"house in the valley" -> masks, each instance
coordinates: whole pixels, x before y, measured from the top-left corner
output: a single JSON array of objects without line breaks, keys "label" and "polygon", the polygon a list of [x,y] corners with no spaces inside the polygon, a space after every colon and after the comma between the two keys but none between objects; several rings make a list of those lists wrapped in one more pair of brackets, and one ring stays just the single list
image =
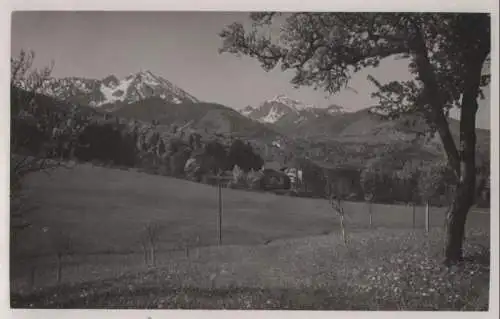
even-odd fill
[{"label": "house in the valley", "polygon": [[262,170],[266,170],[267,169],[279,171],[282,169],[282,166],[280,162],[276,161],[268,161],[263,164]]},{"label": "house in the valley", "polygon": [[285,167],[284,172],[290,179],[291,184],[291,188],[295,190],[300,188],[300,186],[303,182],[303,173],[302,169],[294,167]]},{"label": "house in the valley", "polygon": [[345,199],[357,197],[360,193],[360,176],[361,172],[358,167],[347,165],[334,165],[322,162],[318,162],[309,160],[296,160],[289,163],[289,165],[284,171],[290,177],[292,189],[308,192],[313,192],[319,195],[324,195],[334,193]]},{"label": "house in the valley", "polygon": [[261,184],[263,188],[267,190],[276,189],[290,189],[290,179],[287,175],[283,170],[283,166],[277,161],[268,161],[270,162],[265,162],[261,170],[263,174],[262,180]]}]

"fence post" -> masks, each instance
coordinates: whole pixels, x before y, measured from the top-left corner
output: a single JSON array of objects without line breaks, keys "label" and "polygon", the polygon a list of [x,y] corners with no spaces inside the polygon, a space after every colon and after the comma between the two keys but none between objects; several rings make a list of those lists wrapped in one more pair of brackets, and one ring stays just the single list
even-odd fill
[{"label": "fence post", "polygon": [[428,232],[429,232],[429,228],[430,214],[429,201],[426,202],[425,217],[425,231]]},{"label": "fence post", "polygon": [[443,228],[446,235],[448,223],[448,214],[449,214],[451,210],[451,206],[449,207],[448,208],[444,214],[443,224]]},{"label": "fence post", "polygon": [[373,218],[372,205],[372,201],[369,201],[369,225],[371,229],[373,226]]},{"label": "fence post", "polygon": [[36,266],[33,265],[30,270],[30,286],[33,290],[35,288],[36,270]]},{"label": "fence post", "polygon": [[415,203],[412,203],[412,224],[414,230],[416,226],[416,208]]},{"label": "fence post", "polygon": [[219,178],[218,185],[218,245],[221,245],[222,243],[222,187],[220,179]]}]

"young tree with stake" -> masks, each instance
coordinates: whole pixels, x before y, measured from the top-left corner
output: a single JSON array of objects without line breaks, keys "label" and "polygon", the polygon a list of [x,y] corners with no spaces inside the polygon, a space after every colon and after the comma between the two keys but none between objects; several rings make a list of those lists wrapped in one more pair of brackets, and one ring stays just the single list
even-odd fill
[{"label": "young tree with stake", "polygon": [[143,248],[144,256],[144,261],[146,265],[155,267],[157,260],[157,252],[158,244],[160,237],[164,230],[164,226],[157,222],[149,222],[145,224],[143,230],[141,234],[141,243]]},{"label": "young tree with stake", "polygon": [[337,215],[339,216],[340,220],[341,233],[343,241],[345,246],[348,247],[348,243],[345,225],[345,214],[343,206],[341,201],[343,196],[346,195],[342,186],[335,182],[325,169],[323,174],[326,183],[325,187],[325,191],[330,205]]},{"label": "young tree with stake", "polygon": [[44,227],[43,230],[45,234],[49,237],[49,240],[56,258],[56,280],[59,285],[62,281],[63,270],[65,259],[65,257],[70,256],[75,252],[74,242],[71,234],[64,230],[58,229],[53,229],[48,227]]},{"label": "young tree with stake", "polygon": [[363,170],[360,176],[360,183],[362,187],[365,201],[369,202],[368,203],[369,223],[370,228],[374,227],[373,226],[373,203],[376,199],[376,190],[378,178],[379,174],[380,174],[378,170],[371,165]]}]

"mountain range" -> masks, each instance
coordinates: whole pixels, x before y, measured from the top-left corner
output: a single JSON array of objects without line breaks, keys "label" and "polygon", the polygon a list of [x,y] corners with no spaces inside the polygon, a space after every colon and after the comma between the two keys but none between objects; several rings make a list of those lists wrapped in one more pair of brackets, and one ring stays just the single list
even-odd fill
[{"label": "mountain range", "polygon": [[[114,74],[101,79],[88,79],[73,77],[47,80],[44,84],[42,93],[60,101],[91,107],[97,111],[111,113],[119,117],[157,123],[161,125],[189,125],[192,129],[209,134],[222,134],[240,137],[260,143],[260,149],[275,154],[268,159],[276,159],[276,154],[295,153],[299,144],[301,150],[301,154],[327,163],[356,162],[355,157],[361,166],[370,158],[379,156],[389,147],[405,149],[407,154],[418,157],[430,156],[436,158],[445,156],[438,139],[429,138],[415,142],[420,134],[428,130],[427,124],[416,116],[406,116],[397,120],[386,120],[368,109],[355,112],[346,112],[340,105],[331,105],[325,108],[319,108],[294,100],[283,95],[277,95],[255,107],[249,106],[239,111],[220,104],[201,101],[164,78],[149,71],[141,71],[119,79]],[[489,152],[490,135],[488,130],[477,129],[478,150]],[[449,118],[451,131],[458,142],[458,122]]]},{"label": "mountain range", "polygon": [[150,98],[157,97],[174,104],[189,103],[196,103],[201,102],[193,96],[162,77],[154,74],[150,71],[141,71],[119,79],[115,75],[110,75],[102,79],[90,79],[74,77],[69,77],[57,79],[52,77],[46,81],[42,89],[42,93],[60,100],[64,100],[72,103],[100,108],[104,110],[109,109],[115,109],[122,105],[130,104]]},{"label": "mountain range", "polygon": [[265,101],[257,107],[247,106],[239,112],[244,115],[262,123],[270,123],[279,126],[283,126],[289,124],[298,124],[307,120],[327,116],[337,115],[344,112],[342,107],[337,105],[331,105],[326,108],[318,108],[311,105],[307,105],[299,101],[290,98],[284,95],[278,95],[273,98]]}]

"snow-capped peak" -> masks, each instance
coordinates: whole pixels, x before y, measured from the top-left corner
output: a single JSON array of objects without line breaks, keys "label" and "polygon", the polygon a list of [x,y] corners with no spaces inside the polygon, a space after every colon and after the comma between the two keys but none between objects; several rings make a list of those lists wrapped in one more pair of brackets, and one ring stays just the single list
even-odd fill
[{"label": "snow-capped peak", "polygon": [[301,116],[301,112],[314,109],[313,105],[308,105],[288,97],[282,94],[280,94],[260,104],[259,107],[255,108],[248,106],[241,111],[242,114],[258,121],[265,123],[275,123],[286,116],[299,117]]},{"label": "snow-capped peak", "polygon": [[269,100],[267,102],[271,103],[274,102],[282,104],[287,106],[298,112],[307,109],[313,108],[315,106],[311,105],[307,105],[299,101],[290,98],[282,94],[280,94]]},{"label": "snow-capped peak", "polygon": [[325,108],[318,108],[313,105],[303,103],[288,97],[282,94],[280,94],[263,102],[256,108],[248,106],[241,110],[240,113],[255,120],[266,123],[275,123],[283,119],[283,123],[293,123],[297,124],[309,119],[318,118],[324,116],[335,116],[344,112],[343,107],[333,104]]},{"label": "snow-capped peak", "polygon": [[251,114],[251,113],[256,109],[249,105],[244,108],[240,110],[240,113],[245,116],[247,116]]},{"label": "snow-capped peak", "polygon": [[285,112],[282,111],[275,107],[272,107],[268,114],[260,119],[261,122],[268,123],[274,123],[278,121],[279,119],[285,115]]},{"label": "snow-capped peak", "polygon": [[168,102],[177,104],[184,103],[196,103],[200,101],[196,98],[162,77],[155,74],[149,70],[140,70],[142,71],[130,74],[121,79],[118,78],[114,75],[110,75],[102,79],[87,79],[75,77],[70,77],[57,79],[53,78],[48,79],[43,88],[43,93],[62,100],[98,107],[108,104],[113,104],[118,102],[126,104],[137,102],[150,97],[157,97],[163,99]]},{"label": "snow-capped peak", "polygon": [[146,70],[131,74],[119,81],[117,85],[108,86],[103,81],[100,89],[104,96],[104,100],[97,105],[118,102],[116,101],[131,103],[150,97],[156,96],[174,103],[179,104],[183,102],[199,102],[196,98],[174,85],[169,81],[160,76],[156,75],[149,70]]},{"label": "snow-capped peak", "polygon": [[300,117],[302,111],[310,109],[314,107],[290,98],[282,94],[280,94],[263,102],[257,107],[248,106],[239,111],[241,114],[263,123],[275,123],[286,116]]}]

